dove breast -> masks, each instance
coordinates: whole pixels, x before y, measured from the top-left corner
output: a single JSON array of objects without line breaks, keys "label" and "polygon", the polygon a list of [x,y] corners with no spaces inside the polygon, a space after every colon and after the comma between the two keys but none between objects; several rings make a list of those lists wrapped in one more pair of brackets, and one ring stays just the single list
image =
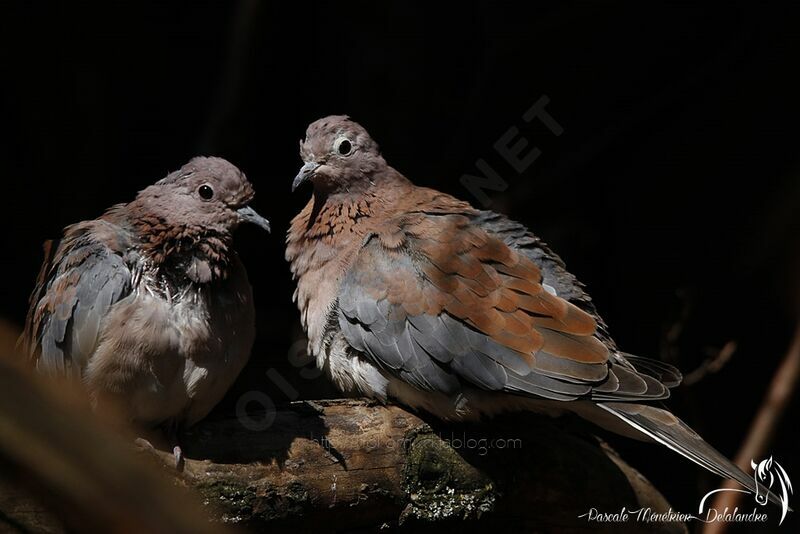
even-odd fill
[{"label": "dove breast", "polygon": [[131,294],[114,305],[102,323],[97,346],[83,373],[83,379],[93,397],[98,409],[123,410],[129,419],[154,424],[173,419],[190,426],[204,417],[221,399],[247,361],[254,337],[254,311],[251,290],[241,263],[237,260],[234,266],[234,275],[223,283],[229,286],[223,292],[200,285],[189,286],[176,295],[165,295],[149,284],[154,281],[145,276]]}]

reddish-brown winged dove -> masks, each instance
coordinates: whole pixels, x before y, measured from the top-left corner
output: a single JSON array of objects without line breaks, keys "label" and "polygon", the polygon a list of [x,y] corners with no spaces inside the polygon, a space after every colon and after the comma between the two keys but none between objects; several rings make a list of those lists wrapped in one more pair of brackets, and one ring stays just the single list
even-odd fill
[{"label": "reddish-brown winged dove", "polygon": [[241,222],[252,222],[269,231],[269,223],[248,206],[255,192],[243,173],[224,159],[199,157],[141,192],[132,203],[115,205],[99,218],[69,226],[59,241],[45,243],[46,256],[31,298],[23,343],[39,371],[81,378],[98,410],[110,409],[134,422],[149,425],[189,426],[203,418],[222,398],[247,361],[255,335],[253,298],[246,272],[232,245],[232,233]]},{"label": "reddish-brown winged dove", "polygon": [[386,163],[365,128],[343,116],[331,116],[312,123],[299,150],[304,163],[292,186],[313,182],[313,198],[290,225],[286,255],[297,283],[295,297],[309,341],[309,350],[340,389],[383,400],[391,399],[449,420],[477,418],[512,410],[526,410],[555,415],[570,411],[621,434],[661,443],[711,471],[755,489],[753,477],[746,475],[670,412],[641,402],[665,399],[682,378],[679,371],[664,363],[619,352],[583,287],[566,269],[560,258],[526,228],[496,213],[474,209],[467,203],[434,190],[416,186]]}]

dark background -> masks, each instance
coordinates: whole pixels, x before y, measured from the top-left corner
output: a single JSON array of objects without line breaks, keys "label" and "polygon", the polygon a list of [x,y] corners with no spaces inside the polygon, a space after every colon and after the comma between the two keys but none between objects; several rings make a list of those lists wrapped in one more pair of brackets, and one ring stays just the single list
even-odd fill
[{"label": "dark background", "polygon": [[[800,156],[797,152],[799,17],[781,8],[746,2],[694,5],[639,2],[462,3],[444,10],[425,4],[344,1],[319,3],[241,1],[143,4],[4,5],[2,20],[2,126],[6,134],[0,148],[3,191],[2,317],[20,326],[41,256],[40,243],[73,222],[96,217],[111,204],[132,199],[135,193],[198,154],[225,156],[246,172],[258,191],[254,206],[273,222],[272,236],[244,228],[237,238],[257,296],[259,337],[252,362],[217,413],[231,412],[243,391],[263,390],[278,404],[293,398],[336,396],[324,378],[304,379],[288,358],[292,344],[303,337],[292,298],[293,285],[283,255],[284,234],[291,218],[309,198],[308,188],[290,195],[290,183],[300,165],[296,144],[310,121],[328,114],[345,113],[362,123],[380,144],[387,161],[417,182],[477,202],[458,180],[484,157],[510,184],[505,192],[490,192],[493,208],[521,221],[547,240],[588,286],[618,343],[628,352],[667,359],[689,373],[728,342],[737,343],[733,357],[722,370],[676,392],[669,405],[727,455],[734,455],[789,343],[798,314]],[[614,441],[631,463],[651,479],[678,509],[690,511],[716,480],[670,452],[652,446]],[[513,125],[543,153],[529,169],[519,175],[492,149],[496,139]],[[793,476],[800,476],[794,428],[799,406],[795,399],[769,450]],[[550,99],[547,109],[564,128],[557,138],[538,122],[526,124],[520,116],[544,94]],[[286,392],[265,374],[274,367],[297,392]]]}]

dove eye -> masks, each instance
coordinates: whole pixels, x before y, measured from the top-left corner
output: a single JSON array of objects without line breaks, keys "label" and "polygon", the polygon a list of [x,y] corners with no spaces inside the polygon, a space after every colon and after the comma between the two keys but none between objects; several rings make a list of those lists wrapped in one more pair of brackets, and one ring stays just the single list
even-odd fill
[{"label": "dove eye", "polygon": [[335,141],[334,146],[334,151],[341,155],[345,156],[350,154],[352,149],[352,143],[348,139],[344,137],[340,137]]},{"label": "dove eye", "polygon": [[210,200],[213,198],[214,192],[212,188],[209,185],[205,184],[198,187],[198,193],[201,198],[205,200]]}]

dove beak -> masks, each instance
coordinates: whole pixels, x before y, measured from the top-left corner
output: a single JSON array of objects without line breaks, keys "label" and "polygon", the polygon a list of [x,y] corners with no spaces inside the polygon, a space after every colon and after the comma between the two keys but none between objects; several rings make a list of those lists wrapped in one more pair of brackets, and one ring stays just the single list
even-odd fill
[{"label": "dove beak", "polygon": [[255,210],[248,206],[246,206],[237,210],[241,222],[245,222],[254,224],[269,232],[271,231],[269,221],[258,214]]},{"label": "dove beak", "polygon": [[321,165],[315,162],[305,162],[297,175],[294,179],[292,185],[292,193],[303,183],[312,177],[316,171]]}]

